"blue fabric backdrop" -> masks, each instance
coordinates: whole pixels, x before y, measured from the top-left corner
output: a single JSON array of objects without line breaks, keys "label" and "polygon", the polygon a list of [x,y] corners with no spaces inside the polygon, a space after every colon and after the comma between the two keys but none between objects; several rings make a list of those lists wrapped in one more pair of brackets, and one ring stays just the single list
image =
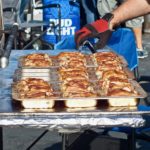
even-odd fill
[{"label": "blue fabric backdrop", "polygon": [[121,28],[119,29],[114,32],[113,33],[108,43],[108,46],[118,53],[119,54],[123,56],[124,56],[124,57],[127,61],[130,69],[132,70],[136,67],[138,66],[138,60],[136,48],[135,38],[133,33],[130,29],[126,28]]}]

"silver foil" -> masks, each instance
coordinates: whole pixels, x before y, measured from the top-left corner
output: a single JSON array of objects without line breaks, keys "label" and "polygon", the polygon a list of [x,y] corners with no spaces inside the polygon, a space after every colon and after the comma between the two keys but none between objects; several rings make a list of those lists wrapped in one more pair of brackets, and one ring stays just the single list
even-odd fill
[{"label": "silver foil", "polygon": [[[135,109],[129,108],[116,108],[106,109],[94,108],[90,110],[86,109],[77,110],[71,109],[55,110],[51,109],[49,110],[43,109],[45,110],[26,109],[20,108],[20,105],[13,104],[11,96],[11,85],[13,81],[12,78],[15,70],[18,66],[18,58],[23,55],[31,53],[38,52],[33,50],[24,51],[20,51],[14,50],[11,55],[10,65],[5,69],[0,69],[0,126],[19,126],[33,128],[45,128],[51,130],[56,130],[60,132],[74,132],[86,129],[109,127],[113,127],[115,126],[119,127],[123,126],[130,127],[139,127],[144,126],[145,121],[142,116],[142,114],[148,114],[150,111],[138,111],[136,107]],[[56,55],[60,51],[54,51],[37,51],[40,52],[47,53]]]},{"label": "silver foil", "polygon": [[135,127],[140,127],[144,126],[145,120],[139,115],[113,115],[96,115],[85,113],[77,114],[79,113],[74,114],[68,113],[59,113],[58,115],[54,114],[44,114],[36,115],[24,113],[25,114],[19,115],[13,115],[15,116],[10,115],[3,117],[0,118],[0,125],[3,126],[19,126],[29,128],[45,128],[51,130],[56,130],[59,132],[72,132],[84,130],[86,129],[110,127],[116,127],[114,126],[121,127],[132,127],[137,128]]}]

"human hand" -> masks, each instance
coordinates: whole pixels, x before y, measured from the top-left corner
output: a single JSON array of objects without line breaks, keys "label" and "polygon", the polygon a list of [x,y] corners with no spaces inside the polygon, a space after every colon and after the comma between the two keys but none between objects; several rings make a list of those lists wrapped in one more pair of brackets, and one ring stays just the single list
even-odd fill
[{"label": "human hand", "polygon": [[75,41],[77,49],[83,44],[83,42],[91,38],[96,38],[99,40],[93,45],[95,49],[99,49],[104,47],[106,44],[110,36],[111,36],[112,30],[109,29],[109,21],[113,18],[113,14],[109,13],[105,15],[105,16],[98,20],[90,24],[85,25],[82,29],[78,30],[75,34]]}]

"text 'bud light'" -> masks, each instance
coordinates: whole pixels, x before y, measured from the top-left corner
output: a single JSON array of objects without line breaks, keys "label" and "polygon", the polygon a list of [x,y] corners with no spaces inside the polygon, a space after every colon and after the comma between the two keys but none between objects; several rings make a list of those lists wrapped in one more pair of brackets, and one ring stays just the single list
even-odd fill
[{"label": "text 'bud light'", "polygon": [[49,22],[49,26],[45,26],[46,30],[47,28],[47,33],[43,36],[43,40],[48,41],[46,42],[52,43],[54,44],[58,42],[58,37],[60,33],[61,39],[61,40],[68,37],[69,36],[74,36],[75,32],[80,29],[80,8],[78,2],[74,1],[72,2],[74,3],[70,3],[69,0],[43,0],[43,5],[54,4],[59,4],[60,6],[61,15],[59,19],[59,9],[57,8],[47,8],[43,10],[43,20]]}]

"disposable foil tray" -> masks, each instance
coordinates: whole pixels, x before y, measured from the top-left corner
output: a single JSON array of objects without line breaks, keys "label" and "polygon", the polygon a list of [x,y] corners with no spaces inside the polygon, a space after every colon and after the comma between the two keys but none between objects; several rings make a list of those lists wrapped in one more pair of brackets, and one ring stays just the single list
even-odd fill
[{"label": "disposable foil tray", "polygon": [[[23,69],[19,68],[21,69],[17,69],[14,74],[13,79],[15,81],[22,80],[20,79],[33,78],[40,78],[46,81],[54,81],[59,82],[59,68],[51,68],[47,69],[39,68],[21,68]],[[87,67],[87,72],[90,80],[97,80],[97,77],[95,73],[96,67]],[[134,75],[127,67],[123,67],[124,72],[125,72],[129,79],[133,79],[135,78]]]},{"label": "disposable foil tray", "polygon": [[59,79],[59,77],[57,71],[59,69],[55,68],[51,68],[47,69],[39,68],[38,69],[32,68],[27,68],[25,69],[19,69],[15,70],[14,77],[13,75],[13,80],[16,81],[23,79],[30,78],[39,78],[49,82],[50,81],[58,81]]},{"label": "disposable foil tray", "polygon": [[12,97],[13,99],[18,101],[21,102],[21,103],[24,108],[33,109],[46,109],[53,108],[55,104],[56,97],[62,97],[60,96],[61,92],[60,94],[60,89],[58,89],[59,87],[58,85],[51,83],[54,91],[56,91],[52,94],[54,94],[54,96],[43,98],[21,98],[18,91],[17,92],[16,84],[12,84]]},{"label": "disposable foil tray", "polygon": [[[48,68],[34,68],[30,67],[28,68],[23,66],[23,61],[24,57],[21,57],[19,61],[19,65],[21,68],[16,70],[14,76],[14,82],[18,81],[22,79],[31,78],[40,78],[50,83],[52,86],[54,90],[54,92],[56,92],[58,96],[54,98],[53,97],[53,101],[64,101],[67,107],[68,105],[68,103],[73,103],[78,101],[79,102],[77,103],[82,102],[84,105],[85,101],[90,103],[90,100],[93,105],[90,105],[86,107],[92,106],[90,107],[94,107],[96,106],[98,101],[103,100],[111,101],[118,100],[122,100],[126,101],[130,99],[131,101],[135,101],[134,102],[135,107],[138,103],[138,100],[136,100],[140,98],[144,98],[148,95],[145,92],[138,83],[134,80],[134,76],[130,70],[126,67],[124,67],[128,65],[127,64],[124,58],[120,56],[119,56],[123,63],[124,64],[123,67],[124,72],[126,73],[130,81],[134,88],[138,93],[138,95],[136,96],[104,96],[100,95],[100,87],[98,87],[97,80],[98,80],[96,75],[95,72],[97,66],[95,64],[91,56],[92,55],[85,55],[86,61],[86,66],[90,82],[97,96],[93,97],[77,97],[73,98],[69,97],[65,97],[64,98],[63,93],[61,90],[61,82],[62,82],[59,78],[59,70],[61,66],[59,66],[59,61],[56,56],[54,57],[52,57],[52,66]],[[13,85],[13,91],[12,89],[13,95],[13,99],[23,102],[23,101],[27,101],[27,99],[21,99],[17,91]],[[50,98],[48,98],[46,99],[43,100],[49,101],[52,99]],[[34,100],[37,101],[37,99],[32,99],[34,102]],[[71,106],[72,108],[72,104],[68,106]],[[42,100],[41,98],[40,101]]]},{"label": "disposable foil tray", "polygon": [[[56,66],[56,68],[60,67],[58,57],[57,59],[57,55],[55,56],[50,56],[50,58],[52,61],[52,65],[48,67],[43,67],[42,68],[46,69],[51,68],[55,68]],[[87,67],[97,67],[97,66],[94,62],[90,54],[85,54],[86,64]],[[24,63],[25,56],[23,56],[19,58],[19,60],[18,67],[21,68],[33,68],[31,69],[36,68],[42,69],[41,68],[41,67],[35,66],[34,67],[30,66],[25,66]],[[128,65],[126,60],[122,56],[118,55],[118,57],[119,57],[121,61],[123,66],[127,66]]]},{"label": "disposable foil tray", "polygon": [[[70,101],[78,102],[78,100],[80,101],[84,101],[86,102],[90,100],[96,100],[96,102],[103,100],[103,101],[106,100],[114,99],[118,100],[120,99],[125,101],[129,99],[132,100],[141,98],[145,98],[147,95],[146,93],[136,81],[132,80],[130,80],[130,81],[134,87],[134,88],[138,93],[138,95],[136,96],[100,96],[99,94],[99,90],[101,90],[97,87],[97,83],[92,81],[91,86],[92,84],[95,91],[97,94],[97,96],[95,97],[77,97],[73,98],[69,97],[64,97],[62,92],[61,91],[61,87],[60,89],[61,83],[59,82],[60,83],[56,82],[50,82],[50,85],[51,83],[53,90],[54,88],[54,93],[57,93],[57,97],[51,98],[47,98],[43,100],[52,101],[50,100],[59,101],[64,101],[65,103]],[[12,89],[12,98],[15,100],[23,102],[24,101],[31,101],[29,100],[40,101],[44,99],[36,99],[38,98],[32,99],[24,99],[20,98],[17,90],[14,85],[16,84],[13,84]],[[135,106],[137,105],[138,101],[136,101]],[[92,107],[96,106],[96,103],[92,106]]]}]

